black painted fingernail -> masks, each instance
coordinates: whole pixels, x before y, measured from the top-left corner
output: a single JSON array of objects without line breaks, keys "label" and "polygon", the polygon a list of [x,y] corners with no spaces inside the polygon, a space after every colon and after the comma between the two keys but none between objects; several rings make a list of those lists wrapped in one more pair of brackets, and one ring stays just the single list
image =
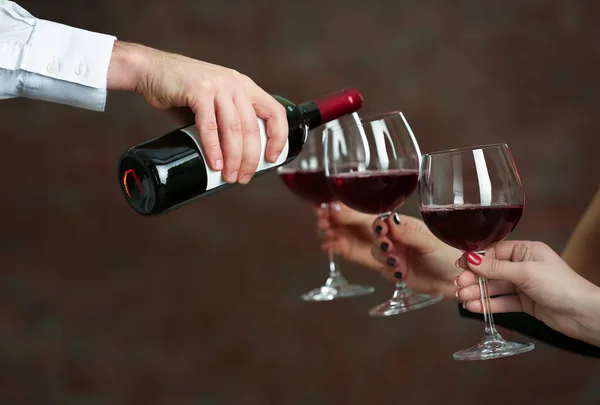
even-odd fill
[{"label": "black painted fingernail", "polygon": [[400,218],[398,214],[396,213],[394,213],[393,218],[394,222],[398,225],[400,224]]},{"label": "black painted fingernail", "polygon": [[398,279],[402,279],[402,273],[400,272],[395,272],[394,275],[394,277]]},{"label": "black painted fingernail", "polygon": [[382,230],[382,227],[378,225],[378,226],[375,227],[375,232],[378,234],[380,234]]},{"label": "black painted fingernail", "polygon": [[385,242],[383,242],[380,247],[383,252],[387,252],[388,248],[389,248],[389,244]]},{"label": "black painted fingernail", "polygon": [[387,265],[394,267],[396,266],[397,262],[396,258],[390,257],[386,260]]}]

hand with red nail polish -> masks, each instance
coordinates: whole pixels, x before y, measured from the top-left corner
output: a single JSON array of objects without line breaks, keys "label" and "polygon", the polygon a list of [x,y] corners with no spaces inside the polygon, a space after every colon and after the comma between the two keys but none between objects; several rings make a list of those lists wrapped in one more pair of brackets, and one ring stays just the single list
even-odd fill
[{"label": "hand with red nail polish", "polygon": [[492,312],[525,312],[537,318],[552,328],[569,336],[600,346],[600,288],[579,275],[573,270],[548,246],[540,242],[518,241],[502,241],[488,249],[483,257],[473,253],[464,253],[460,259],[459,264],[465,270],[457,279],[457,283],[460,288],[457,294],[459,299],[465,301],[465,309],[482,314],[478,277],[483,276],[489,279],[490,304]]},{"label": "hand with red nail polish", "polygon": [[455,264],[456,260],[461,255],[460,251],[443,243],[432,234],[421,220],[413,217],[401,215],[393,215],[384,221],[379,219],[375,220],[372,226],[372,230],[381,229],[380,233],[372,232],[377,236],[373,241],[371,252],[383,268],[382,273],[386,279],[397,282],[396,273],[401,273],[408,286],[419,292],[433,294],[442,294],[446,300],[456,300],[455,292],[456,288],[454,281],[461,271]]}]

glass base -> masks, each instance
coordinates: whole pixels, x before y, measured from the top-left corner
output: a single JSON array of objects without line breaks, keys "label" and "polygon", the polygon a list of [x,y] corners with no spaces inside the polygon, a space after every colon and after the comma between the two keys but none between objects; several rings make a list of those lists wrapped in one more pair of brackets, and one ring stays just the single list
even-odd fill
[{"label": "glass base", "polygon": [[329,301],[337,299],[355,297],[367,295],[373,293],[375,289],[371,286],[366,286],[353,284],[349,284],[341,275],[337,274],[329,277],[324,285],[309,292],[304,294],[301,296],[304,301],[311,301],[316,302],[325,301]]},{"label": "glass base", "polygon": [[418,309],[426,307],[442,301],[443,296],[433,296],[426,294],[416,294],[411,292],[410,294],[396,294],[389,300],[373,308],[369,311],[369,315],[373,317],[391,316],[412,311]]},{"label": "glass base", "polygon": [[528,352],[534,349],[535,345],[532,343],[510,342],[504,340],[499,334],[497,334],[487,337],[487,336],[477,345],[470,348],[458,351],[452,356],[456,360],[486,360],[511,356]]}]

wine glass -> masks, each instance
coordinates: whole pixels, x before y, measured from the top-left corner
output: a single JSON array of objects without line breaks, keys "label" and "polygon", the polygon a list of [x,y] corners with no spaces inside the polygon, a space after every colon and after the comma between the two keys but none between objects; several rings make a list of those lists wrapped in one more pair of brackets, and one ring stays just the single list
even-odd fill
[{"label": "wine glass", "polygon": [[[386,219],[395,209],[399,208],[414,191],[418,182],[420,152],[415,138],[402,112],[391,112],[361,119],[355,116],[354,122],[345,123],[340,126],[329,128],[326,138],[326,173],[335,196],[349,207],[360,212],[379,215],[380,219]],[[391,299],[369,310],[370,316],[387,316],[399,314],[428,306],[440,301],[444,297],[414,293],[405,283],[400,272],[396,272],[397,279],[395,291]]]},{"label": "wine glass", "polygon": [[[308,132],[307,139],[300,154],[291,162],[279,168],[277,172],[284,183],[297,197],[328,210],[334,209],[334,196],[329,187],[325,173],[323,162],[323,138],[328,127],[338,125],[350,118],[346,116],[315,128]],[[302,295],[302,299],[306,301],[328,301],[336,299],[360,296],[372,293],[375,289],[370,286],[351,284],[343,277],[340,271],[337,256],[331,249],[328,253],[329,261],[329,276],[324,285]]]},{"label": "wine glass", "polygon": [[[524,192],[516,166],[507,144],[492,144],[438,152],[423,155],[419,188],[420,211],[425,224],[436,237],[447,244],[465,252],[476,252],[482,255],[485,250],[508,236],[520,220],[524,204]],[[534,349],[534,343],[509,342],[503,339],[495,327],[489,304],[488,282],[486,278],[479,276],[479,283],[486,327],[482,341],[473,347],[453,353],[456,360],[483,360],[520,354]]]}]

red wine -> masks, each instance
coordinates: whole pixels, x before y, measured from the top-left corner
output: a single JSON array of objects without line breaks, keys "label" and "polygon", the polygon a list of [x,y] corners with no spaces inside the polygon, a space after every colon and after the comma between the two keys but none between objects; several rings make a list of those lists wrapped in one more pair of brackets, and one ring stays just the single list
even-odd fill
[{"label": "red wine", "polygon": [[523,205],[498,205],[486,206],[464,205],[434,206],[421,208],[421,215],[429,230],[439,239],[451,246],[464,251],[474,251],[483,250],[507,237],[517,225],[522,214]]},{"label": "red wine", "polygon": [[[121,155],[118,164],[118,179],[122,193],[129,205],[138,213],[144,215],[158,215],[175,209],[195,200],[232,186],[224,181],[220,171],[213,171],[206,164],[195,124],[191,124],[173,131],[156,139],[134,146]],[[274,169],[291,161],[300,153],[306,138],[307,130],[356,111],[363,105],[362,95],[356,89],[346,89],[320,99],[297,105],[290,101],[278,96],[273,96],[286,108],[289,130],[288,141],[276,163],[268,163],[264,158],[267,139],[264,120],[258,118],[262,144],[261,160],[255,175],[259,175]]]},{"label": "red wine", "polygon": [[418,170],[392,170],[379,172],[357,172],[341,173],[329,178],[331,187],[337,199],[354,209],[363,213],[378,214],[388,213],[402,205],[415,189],[418,179]]},{"label": "red wine", "polygon": [[330,202],[335,198],[331,190],[324,169],[311,171],[283,171],[279,173],[280,177],[287,187],[298,197],[317,205]]}]

